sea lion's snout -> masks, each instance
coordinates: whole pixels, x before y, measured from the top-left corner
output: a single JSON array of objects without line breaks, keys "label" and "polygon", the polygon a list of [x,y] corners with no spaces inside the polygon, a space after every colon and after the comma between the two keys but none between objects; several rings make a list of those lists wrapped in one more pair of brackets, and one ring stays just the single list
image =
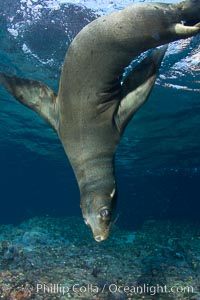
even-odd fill
[{"label": "sea lion's snout", "polygon": [[91,228],[95,241],[100,242],[108,238],[110,231],[112,222],[111,219],[111,211],[108,207],[104,207],[99,209],[89,213],[90,214],[85,214],[84,219],[85,222],[87,226]]},{"label": "sea lion's snout", "polygon": [[94,237],[97,242],[100,242],[105,239],[101,236],[99,235]]},{"label": "sea lion's snout", "polygon": [[106,191],[98,190],[98,192],[88,192],[81,195],[81,207],[84,220],[85,224],[91,229],[93,236],[96,242],[100,242],[106,240],[108,237],[115,221],[114,222],[116,204],[117,198],[117,193],[115,187],[113,186]]},{"label": "sea lion's snout", "polygon": [[[100,225],[99,224],[98,220],[97,222],[97,226],[92,227],[89,223],[88,225],[91,229],[93,234],[93,236],[96,242],[101,242],[107,239],[109,235],[110,231],[111,224],[110,226],[110,224],[104,225],[106,224]],[[94,226],[94,223],[93,224]]]},{"label": "sea lion's snout", "polygon": [[110,231],[109,227],[106,233],[103,232],[102,234],[96,235],[93,233],[93,236],[96,242],[101,242],[107,239],[109,235]]}]

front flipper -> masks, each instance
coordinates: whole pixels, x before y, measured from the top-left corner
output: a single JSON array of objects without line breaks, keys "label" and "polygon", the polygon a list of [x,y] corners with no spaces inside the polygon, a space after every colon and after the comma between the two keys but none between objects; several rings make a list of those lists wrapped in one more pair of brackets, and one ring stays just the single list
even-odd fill
[{"label": "front flipper", "polygon": [[134,68],[126,78],[122,86],[122,100],[121,100],[117,111],[115,115],[115,122],[118,129],[120,133],[122,133],[130,119],[131,119],[137,110],[145,103],[148,98],[153,87],[156,79],[157,74],[163,58],[167,49],[167,46],[163,46],[163,47],[155,50],[146,58],[138,65]]},{"label": "front flipper", "polygon": [[52,126],[57,133],[59,124],[58,111],[57,95],[47,86],[40,82],[26,79],[19,78],[15,76],[11,77],[7,75],[0,71],[0,84],[2,84],[6,90],[20,102],[24,105],[30,108],[35,111]]}]

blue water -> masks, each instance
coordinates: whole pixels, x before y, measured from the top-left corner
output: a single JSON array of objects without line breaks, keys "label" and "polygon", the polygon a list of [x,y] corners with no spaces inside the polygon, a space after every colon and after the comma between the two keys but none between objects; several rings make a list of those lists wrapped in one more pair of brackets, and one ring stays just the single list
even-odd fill
[{"label": "blue water", "polygon": [[[199,188],[200,176],[200,157],[199,153],[200,145],[200,89],[199,85],[200,79],[199,36],[192,39],[171,44],[164,61],[156,85],[148,102],[137,114],[131,122],[124,135],[116,155],[116,173],[119,191],[118,210],[120,214],[118,224],[124,228],[135,228],[147,219],[198,219],[200,208],[200,192]],[[81,216],[78,187],[69,163],[56,135],[40,117],[17,102],[0,86],[0,224],[18,223],[25,219],[35,216],[47,215],[54,216]],[[60,4],[57,8],[53,1],[0,1],[0,69],[10,74],[43,81],[57,92],[60,74],[65,53],[70,43],[83,26],[94,19],[103,10],[92,10],[82,5],[68,4]]]}]

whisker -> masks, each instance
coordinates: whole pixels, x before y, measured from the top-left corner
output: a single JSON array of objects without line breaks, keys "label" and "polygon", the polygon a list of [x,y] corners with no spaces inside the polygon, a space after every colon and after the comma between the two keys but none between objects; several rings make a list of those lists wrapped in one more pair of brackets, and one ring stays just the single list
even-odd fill
[{"label": "whisker", "polygon": [[117,214],[116,218],[112,221],[109,227],[109,229],[112,229],[115,224],[116,223],[118,219],[120,214]]}]

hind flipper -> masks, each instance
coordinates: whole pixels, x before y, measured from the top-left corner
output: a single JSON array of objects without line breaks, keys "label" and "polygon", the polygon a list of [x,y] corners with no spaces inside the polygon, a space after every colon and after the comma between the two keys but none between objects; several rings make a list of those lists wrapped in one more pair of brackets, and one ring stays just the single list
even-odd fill
[{"label": "hind flipper", "polygon": [[164,47],[155,50],[146,58],[132,70],[123,83],[121,92],[122,94],[122,100],[121,100],[117,111],[115,115],[115,122],[118,129],[121,134],[129,121],[140,107],[145,103],[148,98],[153,87],[156,79],[157,74],[163,58],[167,49],[167,46],[162,46]]},{"label": "hind flipper", "polygon": [[59,122],[58,113],[58,109],[57,96],[49,87],[38,81],[23,79],[15,76],[11,77],[0,71],[0,82],[8,92],[20,102],[24,105],[30,108],[35,111],[44,119],[54,128],[57,133],[58,130]]}]

